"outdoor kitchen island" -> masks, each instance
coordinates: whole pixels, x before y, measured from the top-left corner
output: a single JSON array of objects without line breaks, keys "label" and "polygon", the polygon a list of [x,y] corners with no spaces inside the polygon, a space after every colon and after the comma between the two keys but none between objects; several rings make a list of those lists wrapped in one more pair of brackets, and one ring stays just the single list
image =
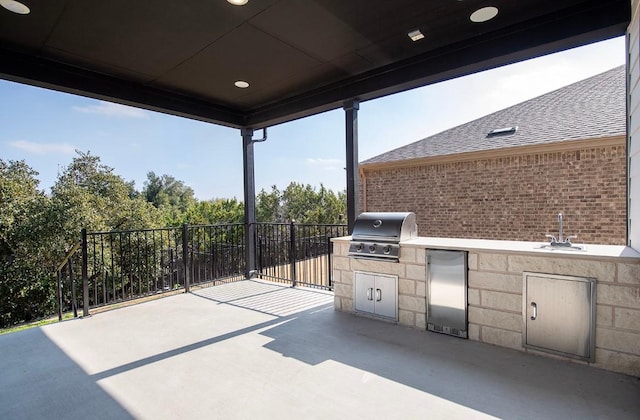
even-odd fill
[{"label": "outdoor kitchen island", "polygon": [[[355,258],[349,255],[351,237],[333,238],[332,268],[336,310],[361,314],[363,311],[356,311],[354,278],[363,274],[372,277],[390,278],[395,280],[395,317],[367,314],[381,320],[423,330],[427,330],[427,250],[448,250],[467,251],[468,281],[467,297],[468,306],[468,338],[474,340],[536,354],[563,358],[596,367],[640,377],[640,254],[628,246],[586,245],[583,251],[539,248],[547,243],[449,238],[420,237],[400,242],[399,261]],[[564,280],[587,279],[593,282],[593,319],[584,321],[590,326],[591,341],[595,351],[588,358],[564,357],[558,352],[540,350],[523,342],[528,324],[537,318],[535,304],[524,303],[527,293],[525,272],[546,279],[551,274],[550,285],[556,279],[562,284],[583,284]],[[572,316],[560,313],[546,336],[562,335],[565,321]],[[538,302],[538,311],[544,314],[544,307]]]}]

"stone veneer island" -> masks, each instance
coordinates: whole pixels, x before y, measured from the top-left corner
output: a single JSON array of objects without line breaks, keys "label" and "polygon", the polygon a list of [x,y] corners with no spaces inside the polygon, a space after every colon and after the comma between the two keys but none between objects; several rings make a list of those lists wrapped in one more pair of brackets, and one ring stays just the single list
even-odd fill
[{"label": "stone veneer island", "polygon": [[426,249],[464,250],[468,252],[468,339],[541,355],[549,354],[523,347],[523,272],[530,272],[596,278],[595,363],[565,358],[574,362],[640,377],[640,254],[629,247],[604,245],[586,245],[586,251],[545,250],[537,248],[543,243],[508,241],[421,237],[401,243],[400,263],[352,258],[348,256],[349,237],[333,238],[332,268],[336,310],[354,313],[354,271],[397,276],[397,324],[426,331],[427,278]]}]

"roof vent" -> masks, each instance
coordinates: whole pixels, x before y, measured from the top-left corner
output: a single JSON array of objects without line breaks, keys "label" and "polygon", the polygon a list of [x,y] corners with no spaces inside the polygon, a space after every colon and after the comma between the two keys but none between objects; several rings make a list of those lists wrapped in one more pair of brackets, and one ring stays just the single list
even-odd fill
[{"label": "roof vent", "polygon": [[510,135],[514,134],[518,130],[518,126],[514,126],[510,127],[506,127],[504,128],[495,129],[489,132],[486,137],[488,138],[500,136]]}]

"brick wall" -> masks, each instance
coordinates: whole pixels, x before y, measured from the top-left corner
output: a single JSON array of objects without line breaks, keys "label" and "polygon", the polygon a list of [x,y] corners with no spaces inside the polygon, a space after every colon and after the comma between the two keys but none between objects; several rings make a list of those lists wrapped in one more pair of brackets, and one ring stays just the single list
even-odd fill
[{"label": "brick wall", "polygon": [[558,234],[557,213],[563,212],[565,234],[578,234],[575,243],[593,243],[619,245],[626,245],[626,164],[624,138],[619,144],[552,152],[538,152],[520,155],[502,156],[442,163],[434,162],[418,166],[390,167],[362,166],[365,177],[361,182],[361,209],[368,211],[411,211],[416,212],[419,236],[452,237],[535,241],[545,241],[545,233]]}]

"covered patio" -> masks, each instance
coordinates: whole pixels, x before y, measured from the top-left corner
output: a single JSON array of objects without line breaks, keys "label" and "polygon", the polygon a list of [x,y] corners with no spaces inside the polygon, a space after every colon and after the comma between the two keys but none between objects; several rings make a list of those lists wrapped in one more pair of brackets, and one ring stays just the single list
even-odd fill
[{"label": "covered patio", "polygon": [[[582,365],[404,327],[334,311],[331,292],[284,286],[251,279],[186,293],[31,330],[0,336],[0,419],[69,418],[589,418],[636,419],[640,417],[640,381],[635,378]],[[359,211],[357,110],[360,102],[608,38],[629,33],[630,94],[637,85],[637,44],[637,0],[493,1],[500,18],[480,23],[468,17],[487,4],[480,0],[458,1],[252,1],[239,9],[225,1],[155,2],[153,6],[141,3],[55,0],[47,2],[24,1],[32,10],[30,17],[0,14],[0,78],[238,128],[242,140],[244,177],[246,278],[256,275],[254,143],[266,139],[266,128],[332,109],[345,109],[345,161],[349,228]],[[628,140],[629,178],[637,177],[637,141]],[[629,223],[628,244],[637,249],[638,225]],[[416,29],[424,32],[427,42],[412,41]],[[628,189],[628,198],[637,196],[635,184]],[[637,113],[637,103],[630,103],[629,114]],[[629,218],[637,213],[629,200]],[[638,132],[636,124],[629,126],[629,135]]]},{"label": "covered patio", "polygon": [[640,379],[476,342],[399,326],[334,311],[332,293],[253,280],[245,280],[165,298],[31,330],[0,336],[0,368],[3,378],[0,384],[0,419],[67,418],[357,418],[593,418],[637,419],[640,414]]}]

